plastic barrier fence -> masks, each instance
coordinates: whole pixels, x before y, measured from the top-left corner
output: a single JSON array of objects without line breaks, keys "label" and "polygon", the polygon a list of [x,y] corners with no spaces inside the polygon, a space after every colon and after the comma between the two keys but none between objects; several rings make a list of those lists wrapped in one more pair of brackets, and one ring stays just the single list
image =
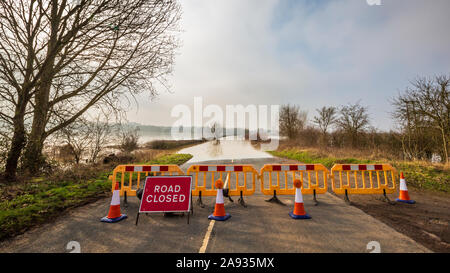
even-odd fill
[{"label": "plastic barrier fence", "polygon": [[114,192],[114,188],[117,181],[120,185],[120,196],[136,196],[136,190],[140,188],[145,182],[146,177],[151,176],[165,176],[180,175],[184,175],[183,171],[176,165],[133,165],[120,165],[115,168],[112,175],[108,178],[112,181],[112,189]]},{"label": "plastic barrier fence", "polygon": [[331,169],[332,189],[336,194],[346,194],[346,201],[348,198],[347,194],[384,194],[385,198],[387,194],[396,192],[396,179],[397,171],[389,164],[367,165],[361,165],[337,164]]},{"label": "plastic barrier fence", "polygon": [[272,199],[267,201],[274,201],[281,203],[277,198],[276,195],[295,195],[295,188],[292,182],[296,179],[300,179],[303,183],[302,192],[304,194],[313,194],[316,202],[316,194],[323,194],[327,192],[329,171],[326,167],[320,164],[291,164],[289,165],[266,165],[261,169],[260,176],[262,193],[266,195],[273,195]]},{"label": "plastic barrier fence", "polygon": [[224,194],[227,196],[240,196],[240,203],[245,206],[243,199],[243,196],[249,196],[254,194],[258,173],[254,167],[250,165],[191,165],[187,171],[187,175],[192,175],[194,181],[193,196],[199,196],[198,202],[202,205],[201,196],[216,196],[217,192],[215,188],[215,183],[219,178],[227,185],[224,189]]}]

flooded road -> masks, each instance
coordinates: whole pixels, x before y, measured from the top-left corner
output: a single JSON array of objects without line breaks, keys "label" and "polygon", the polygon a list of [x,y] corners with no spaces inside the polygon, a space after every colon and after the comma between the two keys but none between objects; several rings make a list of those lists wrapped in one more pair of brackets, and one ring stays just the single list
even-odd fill
[{"label": "flooded road", "polygon": [[226,140],[222,139],[224,140],[220,140],[218,144],[214,141],[209,142],[195,146],[180,150],[178,153],[187,154],[192,154],[193,158],[188,163],[207,161],[218,160],[228,160],[251,159],[273,158],[273,156],[268,153],[259,150],[254,148],[249,141],[237,140]]}]

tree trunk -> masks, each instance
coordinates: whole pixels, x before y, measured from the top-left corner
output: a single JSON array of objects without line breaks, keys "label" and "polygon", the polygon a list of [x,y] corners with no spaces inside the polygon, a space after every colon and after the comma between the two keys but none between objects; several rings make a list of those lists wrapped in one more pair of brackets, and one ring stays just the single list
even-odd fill
[{"label": "tree trunk", "polygon": [[447,140],[445,132],[443,128],[441,126],[441,132],[443,144],[443,150],[445,158],[445,163],[448,164],[449,164],[449,160],[447,144]]},{"label": "tree trunk", "polygon": [[44,86],[36,93],[36,100],[33,119],[32,128],[24,156],[24,168],[31,174],[37,174],[45,162],[45,159],[42,153],[44,142],[47,136],[45,130],[47,121],[48,105],[48,92]]},{"label": "tree trunk", "polygon": [[47,119],[49,111],[49,96],[53,74],[53,70],[50,66],[43,74],[41,83],[38,90],[35,95],[35,105],[33,115],[33,120],[32,127],[28,142],[24,156],[24,168],[31,174],[37,174],[45,162],[44,156],[42,154],[44,142],[47,137],[46,130]]},{"label": "tree trunk", "polygon": [[32,128],[26,149],[24,159],[24,167],[29,173],[34,175],[37,174],[45,162],[42,152],[45,139],[48,135],[46,133],[46,127],[49,110],[49,101],[50,91],[54,75],[54,67],[56,56],[58,25],[59,27],[60,18],[58,18],[58,6],[56,1],[53,1],[51,15],[51,33],[47,50],[48,62],[43,66],[41,80],[35,95],[35,105],[33,113],[33,119]]},{"label": "tree trunk", "polygon": [[14,131],[10,149],[9,149],[7,158],[6,163],[4,176],[6,180],[11,182],[16,180],[16,176],[18,164],[22,151],[26,144],[26,135],[24,123],[24,120],[26,108],[26,100],[20,95],[17,105],[13,122],[14,126]]},{"label": "tree trunk", "polygon": [[7,181],[11,182],[16,180],[16,175],[19,159],[26,142],[25,131],[23,122],[23,118],[21,124],[15,124],[15,128],[10,149],[8,153],[6,164],[4,176]]}]

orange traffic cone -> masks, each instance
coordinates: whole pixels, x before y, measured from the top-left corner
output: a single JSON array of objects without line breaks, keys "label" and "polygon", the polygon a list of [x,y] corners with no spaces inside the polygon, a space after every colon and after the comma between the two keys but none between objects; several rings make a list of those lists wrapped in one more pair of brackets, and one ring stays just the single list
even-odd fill
[{"label": "orange traffic cone", "polygon": [[401,172],[400,183],[400,191],[399,198],[396,199],[397,202],[401,202],[410,204],[414,204],[415,202],[414,200],[410,200],[405,178],[403,172]]},{"label": "orange traffic cone", "polygon": [[110,209],[108,214],[109,215],[101,219],[102,222],[111,223],[119,222],[120,221],[128,217],[124,214],[121,214],[120,207],[120,198],[119,183],[116,183],[115,189],[113,192],[112,200],[110,205]]},{"label": "orange traffic cone", "polygon": [[209,216],[208,219],[213,220],[219,221],[223,221],[228,220],[231,216],[231,215],[225,212],[224,201],[223,192],[223,188],[224,184],[222,180],[217,180],[215,184],[217,191],[216,201],[214,213]]},{"label": "orange traffic cone", "polygon": [[305,212],[304,208],[302,192],[301,193],[302,181],[297,179],[295,180],[294,181],[294,185],[296,189],[295,200],[294,211],[289,213],[290,216],[294,219],[311,219],[311,217]]}]

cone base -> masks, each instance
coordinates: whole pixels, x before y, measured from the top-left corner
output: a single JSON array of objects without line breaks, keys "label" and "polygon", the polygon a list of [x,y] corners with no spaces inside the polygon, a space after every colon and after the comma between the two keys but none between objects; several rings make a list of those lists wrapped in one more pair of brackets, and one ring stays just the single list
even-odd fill
[{"label": "cone base", "polygon": [[227,212],[225,216],[214,216],[212,213],[208,218],[209,220],[224,221],[229,220],[227,219],[231,218],[231,215],[228,213]]},{"label": "cone base", "polygon": [[414,204],[417,203],[413,200],[402,200],[398,198],[397,197],[396,201],[399,202],[410,204]]},{"label": "cone base", "polygon": [[115,223],[127,218],[127,215],[124,214],[119,217],[115,218],[111,218],[111,219],[107,217],[108,216],[102,218],[101,221],[101,222],[110,223]]},{"label": "cone base", "polygon": [[289,211],[289,216],[294,219],[311,219],[311,216],[307,215],[309,214],[301,215],[296,215],[292,212],[294,211],[290,212]]}]

